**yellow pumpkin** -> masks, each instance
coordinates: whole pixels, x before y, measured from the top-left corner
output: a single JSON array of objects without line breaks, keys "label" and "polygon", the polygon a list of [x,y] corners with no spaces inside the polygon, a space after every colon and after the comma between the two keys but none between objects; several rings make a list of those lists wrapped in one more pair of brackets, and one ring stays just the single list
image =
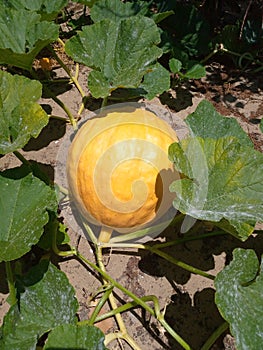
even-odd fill
[{"label": "yellow pumpkin", "polygon": [[175,131],[164,121],[151,112],[140,108],[121,106],[114,110],[110,109],[100,113],[97,117],[89,120],[78,131],[70,147],[67,162],[67,172],[69,188],[72,199],[86,220],[97,225],[111,228],[122,233],[133,232],[143,227],[150,225],[163,215],[172,205],[172,195],[167,187],[179,176],[174,172],[172,163],[168,160],[168,148],[171,143],[178,141]]}]

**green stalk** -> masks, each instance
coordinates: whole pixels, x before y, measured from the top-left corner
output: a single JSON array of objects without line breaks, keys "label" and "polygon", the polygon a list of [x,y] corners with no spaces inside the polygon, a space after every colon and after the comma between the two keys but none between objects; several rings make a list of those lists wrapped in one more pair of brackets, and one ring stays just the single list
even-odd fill
[{"label": "green stalk", "polygon": [[[138,307],[138,304],[134,301],[130,302],[129,302],[122,305],[113,310],[109,311],[106,313],[97,316],[94,323],[100,322],[106,319],[114,316],[118,313],[122,313],[132,309]],[[157,297],[153,295],[148,295],[150,296],[145,296],[141,297],[141,300],[145,302],[153,302],[155,307],[155,308],[159,308],[159,305]],[[84,321],[81,323],[86,323],[89,321]],[[156,299],[157,301],[157,306],[156,303]]]},{"label": "green stalk", "polygon": [[57,246],[57,236],[58,226],[58,222],[56,218],[53,218],[52,223],[50,229],[52,233],[52,249],[55,254],[62,257],[70,257],[68,256],[76,255],[76,249],[74,248],[68,251],[61,251]]},{"label": "green stalk", "polygon": [[29,167],[31,167],[31,163],[18,151],[14,151],[13,153],[21,162]]},{"label": "green stalk", "polygon": [[64,103],[64,102],[59,99],[51,90],[46,87],[45,88],[46,90],[50,96],[65,112],[68,116],[71,124],[72,125],[74,130],[77,130],[77,125],[76,120],[69,109]]},{"label": "green stalk", "polygon": [[228,329],[229,325],[227,322],[225,322],[219,326],[212,334],[207,340],[200,350],[207,350],[211,349],[212,346],[219,337]]},{"label": "green stalk", "polygon": [[192,241],[199,240],[206,238],[216,236],[224,235],[228,234],[224,231],[215,231],[207,233],[206,233],[199,235],[192,236],[188,236],[178,239],[171,241],[158,244],[154,245],[154,248],[158,248],[159,249],[168,247],[176,245],[181,244]]},{"label": "green stalk", "polygon": [[[162,248],[171,245],[178,244],[179,239],[178,241],[169,242],[152,246],[141,244],[126,243],[126,244],[122,243],[116,244],[118,243],[111,244],[113,243],[108,243],[102,244],[103,249],[104,248],[131,248],[148,250],[153,253],[158,255],[171,263],[180,267],[194,274],[197,274],[203,277],[210,278],[208,279],[214,280],[215,277],[213,275],[209,274],[204,271],[187,264],[183,262],[178,260],[157,248],[155,247],[157,246]],[[183,242],[187,241],[188,240],[183,240]]]},{"label": "green stalk", "polygon": [[103,278],[113,285],[113,286],[121,291],[132,299],[139,305],[147,311],[156,318],[169,334],[186,350],[191,350],[190,346],[170,327],[164,319],[163,315],[160,313],[157,318],[157,316],[154,310],[140,298],[124,287],[116,281],[104,271],[99,268],[98,266],[87,259],[78,252],[77,251],[76,256],[85,263],[92,267],[95,271],[99,272]]},{"label": "green stalk", "polygon": [[[130,335],[129,335],[123,320],[120,313],[116,313],[115,316],[116,321],[118,325],[120,331],[127,343],[135,350],[140,350],[139,346],[136,343]],[[96,253],[98,265],[101,270],[105,273],[106,273],[105,267],[103,263],[102,248],[98,246],[96,246]],[[114,295],[111,293],[109,293],[108,298],[110,304],[112,309],[117,309],[117,304]],[[103,280],[106,284],[108,279],[103,276]]]},{"label": "green stalk", "polygon": [[[43,87],[52,99],[64,110],[68,117],[75,131],[77,128],[76,120],[69,109],[54,93],[47,87],[42,84]],[[35,80],[39,80],[37,75],[33,69],[31,69],[30,73]]]},{"label": "green stalk", "polygon": [[6,273],[8,285],[9,290],[9,294],[8,301],[10,305],[11,306],[12,306],[17,303],[16,292],[15,283],[12,269],[10,261],[6,261],[5,264]]},{"label": "green stalk", "polygon": [[146,246],[145,244],[145,249],[146,249],[158,255],[168,261],[190,272],[194,274],[197,274],[203,277],[210,278],[208,279],[214,280],[215,277],[214,276],[203,271],[199,269],[187,264],[172,257],[166,253],[165,253],[160,250],[155,248],[156,247]]},{"label": "green stalk", "polygon": [[[85,96],[85,94],[76,77],[77,75],[74,76],[72,75],[70,70],[69,69],[60,58],[57,54],[55,50],[51,47],[53,46],[49,46],[49,50],[51,51],[54,56],[54,57],[60,65],[65,71],[67,73],[71,80],[77,88],[80,93],[83,99]],[[61,41],[60,42],[61,44]]]},{"label": "green stalk", "polygon": [[112,293],[113,287],[114,286],[108,286],[108,288],[106,288],[104,293],[100,300],[96,306],[90,318],[87,323],[89,324],[87,325],[93,325],[95,323],[99,313],[104,305],[108,299],[110,294]]},{"label": "green stalk", "polygon": [[108,96],[106,96],[105,98],[104,96],[101,106],[101,108],[106,107],[108,102]]}]

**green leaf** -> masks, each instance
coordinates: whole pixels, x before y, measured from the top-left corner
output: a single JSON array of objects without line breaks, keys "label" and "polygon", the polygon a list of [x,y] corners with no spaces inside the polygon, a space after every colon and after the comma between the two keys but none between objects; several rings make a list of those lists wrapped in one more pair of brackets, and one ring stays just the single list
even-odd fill
[{"label": "green leaf", "polygon": [[239,142],[244,145],[253,147],[253,144],[246,132],[245,132],[234,118],[228,118],[223,116],[217,112],[213,106],[209,101],[203,100],[199,104],[195,111],[191,114],[185,119],[186,124],[189,126],[192,136],[199,136],[203,138],[212,138],[216,139],[227,136],[233,136],[238,138]]},{"label": "green leaf", "polygon": [[40,21],[41,16],[35,12],[24,10],[18,10],[7,8],[3,8],[0,12],[0,64],[7,64],[24,69],[31,70],[33,61],[39,52],[50,43],[58,39],[59,33],[59,25],[45,21]]},{"label": "green leaf", "polygon": [[172,57],[169,61],[169,67],[172,73],[176,73],[180,72],[180,71],[182,67],[182,62],[180,60],[173,58]]},{"label": "green leaf", "polygon": [[1,9],[6,8],[10,8],[15,9],[19,11],[24,9],[37,12],[41,15],[41,20],[48,20],[50,21],[55,18],[62,8],[67,5],[68,1],[66,0],[7,0],[9,1],[4,0],[0,0],[0,5]]},{"label": "green leaf", "polygon": [[[189,56],[193,57],[197,57],[201,55],[205,55],[209,50],[209,46],[211,39],[211,32],[209,23],[195,5],[189,5],[182,3],[176,1],[173,7],[174,15],[167,19],[169,23],[172,27],[173,33],[177,33],[174,39],[174,43],[179,50],[186,52]],[[178,56],[175,57],[179,58]]]},{"label": "green leaf", "polygon": [[134,16],[116,23],[109,20],[104,20],[89,26],[83,27],[83,31],[66,42],[65,49],[68,55],[78,62],[82,63],[94,69],[89,75],[88,80],[88,84],[92,95],[96,98],[109,96],[111,92],[118,88],[137,88],[141,82],[143,76],[149,69],[153,62],[162,54],[162,50],[156,46],[160,40],[159,32],[155,23],[150,18]]},{"label": "green leaf", "polygon": [[199,79],[205,76],[206,74],[206,72],[205,67],[200,64],[195,64],[188,70],[187,71],[184,75],[185,78],[190,79]]},{"label": "green leaf", "polygon": [[146,74],[145,74],[143,82],[139,87],[143,89],[148,92],[147,93],[143,95],[149,100],[153,99],[155,96],[162,93],[170,88],[170,74],[161,64],[157,63],[155,65],[151,67],[150,71]]},{"label": "green leaf", "polygon": [[174,162],[175,166],[180,173],[184,174],[184,178],[173,183],[170,188],[172,192],[176,192],[176,197],[174,201],[175,208],[186,214],[198,219],[218,222],[223,219],[227,220],[234,226],[238,233],[238,238],[245,240],[248,235],[244,230],[244,224],[253,225],[256,221],[263,222],[263,154],[249,147],[241,145],[235,137],[228,137],[216,139],[195,137],[183,140],[179,143],[172,144],[169,149],[169,158]]},{"label": "green leaf", "polygon": [[84,326],[72,325],[68,324],[56,327],[49,335],[46,343],[43,350],[49,350],[62,348],[71,350],[74,349],[104,350],[107,348],[104,345],[104,335],[101,330],[96,327],[83,325]]},{"label": "green leaf", "polygon": [[233,261],[216,276],[215,283],[216,290],[215,301],[222,316],[230,325],[231,332],[235,338],[237,349],[242,350],[248,349],[253,350],[261,349],[263,342],[263,289],[263,262],[260,267],[256,253],[252,250],[238,248],[233,251]]},{"label": "green leaf", "polygon": [[78,303],[75,297],[75,292],[73,288],[70,284],[65,274],[59,270],[53,265],[45,260],[42,260],[37,266],[33,267],[25,277],[20,281],[19,290],[19,302],[10,308],[4,319],[4,322],[1,330],[0,345],[0,350],[35,350],[38,339],[44,334],[59,325],[76,323],[76,314],[78,307]]},{"label": "green leaf", "polygon": [[162,21],[168,17],[174,14],[174,11],[170,10],[171,11],[167,11],[153,14],[152,17],[156,24],[160,23]]},{"label": "green leaf", "polygon": [[0,261],[9,261],[19,258],[30,250],[32,245],[37,243],[43,232],[43,227],[48,221],[48,209],[52,210],[56,210],[57,203],[54,191],[43,182],[31,174],[18,178],[14,178],[10,175],[15,173],[17,177],[20,173],[22,169],[16,168],[11,170],[0,173],[0,187],[1,191],[0,202],[0,243],[1,247],[0,256]]},{"label": "green leaf", "polygon": [[75,2],[83,4],[91,8],[94,4],[94,3],[98,1],[99,0],[73,0],[73,2]]},{"label": "green leaf", "polygon": [[260,124],[260,129],[263,134],[263,119],[261,119]]},{"label": "green leaf", "polygon": [[22,76],[15,75],[13,76],[5,71],[0,71],[0,154],[6,154],[24,147],[31,137],[37,137],[42,129],[48,122],[48,116],[46,113],[36,102],[41,96],[42,92],[42,87],[40,82],[28,79]]},{"label": "green leaf", "polygon": [[68,244],[70,243],[70,239],[67,232],[67,227],[61,222],[59,222],[59,220],[56,214],[57,213],[49,213],[50,215],[49,220],[45,227],[44,233],[37,244],[38,246],[39,247],[45,250],[50,250],[52,247],[54,237],[54,233],[56,233],[56,242],[57,246],[61,245]]},{"label": "green leaf", "polygon": [[151,13],[148,2],[141,1],[131,2],[127,2],[123,3],[122,1],[118,0],[100,0],[95,3],[91,10],[91,17],[94,22],[97,22],[104,19],[108,19],[116,22],[121,20],[125,18],[128,18],[132,16],[147,16],[152,18],[156,24],[160,22],[174,13],[173,11],[168,11],[157,13]]},{"label": "green leaf", "polygon": [[95,3],[91,10],[91,18],[94,22],[98,22],[104,19],[108,19],[112,21],[117,22],[129,17],[139,15],[143,16],[143,15],[147,14],[148,10],[148,5],[142,2],[131,3],[131,2],[124,3],[119,0],[100,0]]}]

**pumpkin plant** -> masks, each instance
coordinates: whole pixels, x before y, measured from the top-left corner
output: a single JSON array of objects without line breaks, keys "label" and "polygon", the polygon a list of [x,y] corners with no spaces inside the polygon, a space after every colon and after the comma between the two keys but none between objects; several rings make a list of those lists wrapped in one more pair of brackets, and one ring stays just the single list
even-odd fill
[{"label": "pumpkin plant", "polygon": [[[165,248],[190,241],[229,233],[239,241],[245,241],[254,233],[256,222],[263,222],[263,155],[254,149],[252,142],[234,119],[221,116],[208,101],[202,101],[194,112],[185,119],[190,135],[181,141],[172,127],[146,108],[138,105],[115,105],[103,109],[85,122],[78,122],[89,98],[101,99],[103,108],[125,90],[129,97],[139,96],[150,99],[170,88],[170,71],[181,80],[199,78],[205,74],[204,68],[185,59],[174,47],[167,68],[160,63],[165,51],[162,39],[164,32],[158,24],[174,12],[158,3],[153,11],[152,2],[126,2],[106,0],[78,1],[90,7],[91,24],[87,23],[78,31],[63,32],[59,24],[58,15],[68,1],[27,0],[28,1],[0,1],[2,8],[0,16],[0,63],[5,66],[0,72],[0,157],[13,153],[23,165],[0,172],[0,246],[0,260],[5,266],[10,306],[0,330],[0,350],[17,350],[63,348],[105,349],[115,339],[123,339],[134,350],[140,350],[139,346],[125,325],[122,314],[138,307],[147,312],[183,349],[190,350],[193,346],[169,324],[156,296],[152,295],[138,296],[108,274],[102,255],[106,249],[137,249],[150,252],[187,271],[215,281],[216,296],[215,302],[224,320],[203,345],[202,350],[210,349],[219,336],[229,328],[236,339],[238,349],[258,350],[263,343],[262,318],[262,268],[254,251],[243,249],[234,250],[232,262],[216,276],[188,264],[167,253]],[[64,164],[67,174],[69,193],[55,184],[42,172],[37,164],[27,159],[21,152],[31,138],[37,138],[52,116],[47,114],[38,102],[43,91],[63,108],[68,118],[57,116],[60,120],[69,121],[77,131]],[[54,253],[62,259],[75,258],[98,275],[102,284],[93,297],[99,301],[88,319],[79,320],[75,292],[64,273],[53,264]],[[56,80],[49,71],[41,80],[34,66],[43,47],[68,74],[67,83],[75,85],[80,95],[79,112],[73,113],[48,89]],[[71,203],[81,215],[82,228],[89,237],[96,261],[91,261],[70,244],[66,226],[58,212],[61,206],[56,195],[61,192],[71,199]],[[188,27],[180,26],[181,13],[179,4],[176,25],[185,30],[180,39],[181,47],[187,48],[187,55],[203,54],[201,45],[195,50],[201,35],[207,27],[200,22],[196,9],[190,8]],[[163,243],[153,241],[149,244],[138,242],[138,238],[154,236],[163,231],[167,226],[183,236]],[[118,330],[104,335],[96,326],[97,322],[114,316]],[[88,97],[78,80],[79,63],[89,68],[88,81]],[[68,54],[74,61],[74,75],[51,45],[59,42],[63,55]],[[187,233],[197,220],[213,226],[210,233]],[[115,296],[118,292],[130,299],[122,303],[117,302]],[[33,267],[28,269],[28,260],[35,258]],[[109,301],[110,310],[104,313],[103,306]],[[99,236],[95,234],[94,226],[102,228]],[[48,57],[41,62],[50,62]]]}]

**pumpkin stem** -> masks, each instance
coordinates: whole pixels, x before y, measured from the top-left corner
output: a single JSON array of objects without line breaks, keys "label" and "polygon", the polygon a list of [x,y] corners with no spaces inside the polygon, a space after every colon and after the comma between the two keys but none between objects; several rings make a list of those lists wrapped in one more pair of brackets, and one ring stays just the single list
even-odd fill
[{"label": "pumpkin stem", "polygon": [[111,237],[113,230],[113,229],[108,227],[102,226],[101,229],[98,240],[99,243],[108,243]]}]

